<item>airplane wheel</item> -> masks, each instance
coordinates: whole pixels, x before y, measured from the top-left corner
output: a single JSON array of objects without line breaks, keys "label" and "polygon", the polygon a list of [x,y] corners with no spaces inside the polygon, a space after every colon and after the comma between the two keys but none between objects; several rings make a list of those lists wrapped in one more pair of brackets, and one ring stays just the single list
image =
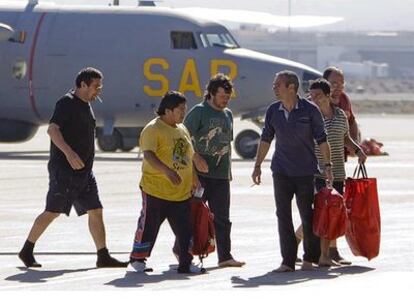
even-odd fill
[{"label": "airplane wheel", "polygon": [[256,155],[258,145],[260,137],[259,133],[253,130],[249,129],[241,132],[236,136],[235,141],[235,148],[236,152],[241,158],[246,159],[253,159]]},{"label": "airplane wheel", "polygon": [[120,149],[124,152],[128,152],[132,151],[135,147],[136,146],[124,146]]},{"label": "airplane wheel", "polygon": [[122,140],[120,132],[118,130],[114,129],[112,135],[103,135],[103,131],[99,132],[98,136],[97,137],[97,144],[100,150],[106,152],[114,152],[119,148],[121,147],[121,142]]}]

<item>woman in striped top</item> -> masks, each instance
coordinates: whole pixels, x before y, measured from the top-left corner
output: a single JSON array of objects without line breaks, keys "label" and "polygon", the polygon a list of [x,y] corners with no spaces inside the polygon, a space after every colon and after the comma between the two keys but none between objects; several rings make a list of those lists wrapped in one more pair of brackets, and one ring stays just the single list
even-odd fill
[{"label": "woman in striped top", "polygon": [[[345,168],[345,160],[343,150],[345,146],[355,153],[358,157],[359,163],[364,163],[367,157],[360,147],[350,136],[348,122],[345,112],[331,102],[330,92],[331,90],[329,82],[327,80],[320,78],[311,83],[310,88],[310,93],[312,101],[316,103],[321,111],[323,116],[327,133],[328,142],[331,149],[331,164],[325,164],[317,145],[315,145],[315,150],[318,160],[320,171],[324,172],[325,166],[331,165],[334,179],[333,185],[327,185],[324,174],[317,174],[315,177],[315,186],[317,191],[326,186],[332,186],[341,194],[343,194],[344,182],[346,177]],[[319,262],[319,266],[327,266],[338,265],[329,256],[329,248],[330,242],[336,242],[336,240],[331,241],[321,238],[321,254]]]}]

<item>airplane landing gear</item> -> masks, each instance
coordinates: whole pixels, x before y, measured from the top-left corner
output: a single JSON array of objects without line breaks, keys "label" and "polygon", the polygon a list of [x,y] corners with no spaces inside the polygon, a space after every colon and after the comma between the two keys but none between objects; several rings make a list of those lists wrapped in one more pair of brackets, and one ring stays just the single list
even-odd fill
[{"label": "airplane landing gear", "polygon": [[114,152],[120,150],[124,152],[128,152],[132,150],[137,146],[140,134],[142,130],[141,126],[137,128],[131,128],[119,127],[113,129],[112,135],[104,135],[103,128],[97,128],[97,144],[99,149],[104,152]]},{"label": "airplane landing gear", "polygon": [[98,129],[97,132],[97,144],[99,149],[104,152],[114,152],[119,148],[121,148],[122,138],[121,134],[120,133],[117,129],[114,129],[111,135],[104,135],[102,129]]},{"label": "airplane landing gear", "polygon": [[259,143],[260,137],[259,133],[251,129],[247,129],[249,130],[244,130],[237,135],[235,139],[235,144],[234,142],[236,152],[241,158],[246,159],[252,159],[256,156],[257,148]]}]

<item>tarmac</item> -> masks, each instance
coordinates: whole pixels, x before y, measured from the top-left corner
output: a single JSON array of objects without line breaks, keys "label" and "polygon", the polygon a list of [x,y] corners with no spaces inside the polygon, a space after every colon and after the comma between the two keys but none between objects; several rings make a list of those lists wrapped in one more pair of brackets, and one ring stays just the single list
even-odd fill
[{"label": "tarmac", "polygon": [[[270,165],[271,152],[263,166],[262,186],[252,186],[251,176],[253,161],[242,160],[235,155],[233,159],[232,203],[231,207],[232,233],[232,251],[235,258],[246,261],[245,268],[217,268],[217,254],[212,254],[205,259],[206,274],[198,275],[177,274],[175,270],[177,263],[172,253],[173,235],[166,221],[162,227],[148,265],[155,270],[151,273],[139,274],[120,269],[97,269],[95,248],[88,231],[86,217],[77,217],[73,211],[70,217],[61,216],[51,225],[37,243],[35,250],[36,258],[44,267],[35,269],[26,269],[16,255],[24,242],[36,216],[43,211],[48,182],[47,168],[49,141],[45,127],[41,128],[35,138],[22,144],[0,144],[0,291],[98,291],[102,290],[117,291],[123,290],[164,291],[200,290],[213,292],[220,291],[264,291],[282,294],[314,294],[338,291],[339,295],[360,292],[393,297],[397,294],[410,294],[414,280],[413,238],[414,228],[414,150],[413,115],[361,115],[357,117],[364,137],[372,137],[384,143],[384,151],[388,152],[389,156],[368,157],[367,166],[369,177],[377,177],[382,220],[382,235],[380,255],[371,261],[352,255],[344,238],[338,239],[338,248],[343,255],[352,261],[352,265],[344,267],[321,268],[311,271],[301,271],[299,265],[294,273],[272,274],[271,271],[280,265],[281,260]],[[128,260],[141,203],[138,186],[141,162],[135,149],[132,153],[97,153],[94,168],[104,209],[108,248],[119,260]],[[345,165],[348,175],[352,174],[357,162],[354,157]],[[245,127],[257,128],[246,122],[236,122],[236,133]],[[293,207],[295,223],[300,224],[297,208]]]}]

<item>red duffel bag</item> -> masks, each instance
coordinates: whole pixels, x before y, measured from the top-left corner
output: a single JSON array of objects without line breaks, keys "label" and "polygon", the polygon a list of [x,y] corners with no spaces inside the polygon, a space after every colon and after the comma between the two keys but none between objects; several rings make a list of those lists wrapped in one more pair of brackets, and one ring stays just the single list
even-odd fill
[{"label": "red duffel bag", "polygon": [[[345,236],[352,252],[356,256],[361,256],[365,257],[369,260],[375,257],[379,254],[380,244],[381,225],[379,204],[376,178],[368,178],[365,166],[361,163],[355,170],[353,178],[346,178],[344,199],[347,210],[346,231]],[[355,174],[358,168],[358,173],[355,179]],[[362,178],[357,177],[362,173]]]},{"label": "red duffel bag", "polygon": [[199,255],[201,262],[203,258],[207,257],[209,253],[215,252],[215,238],[214,217],[206,203],[202,198],[193,197],[190,201],[190,206],[191,216],[190,221],[192,229],[192,242],[191,253],[194,255]]},{"label": "red duffel bag", "polygon": [[342,195],[338,193],[335,189],[324,187],[315,194],[314,205],[313,231],[315,235],[328,240],[334,240],[345,234],[346,212]]}]

